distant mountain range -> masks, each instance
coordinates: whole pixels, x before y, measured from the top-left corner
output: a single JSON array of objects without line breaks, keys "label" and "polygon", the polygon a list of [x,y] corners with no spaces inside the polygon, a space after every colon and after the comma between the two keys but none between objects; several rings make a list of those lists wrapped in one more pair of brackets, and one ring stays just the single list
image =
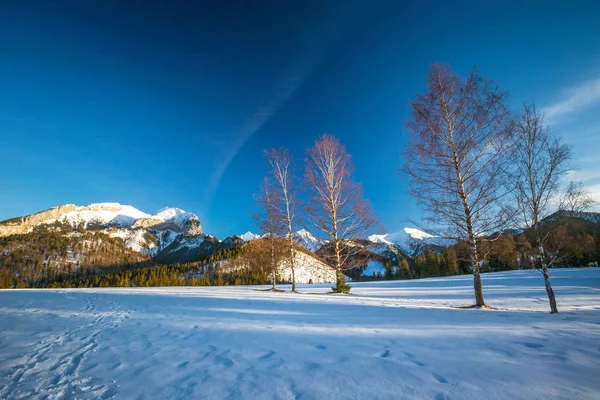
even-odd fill
[{"label": "distant mountain range", "polygon": [[[120,265],[147,260],[162,264],[182,263],[206,258],[220,251],[238,247],[261,238],[260,234],[248,232],[238,236],[234,235],[221,240],[203,232],[198,216],[178,208],[166,207],[153,214],[146,213],[131,206],[117,203],[96,203],[85,206],[70,204],[60,206],[30,215],[14,218],[0,222],[0,238],[6,238],[4,247],[0,246],[3,257],[10,257],[11,252],[18,251],[22,252],[29,247],[31,254],[18,254],[27,259],[38,256],[40,252],[46,254],[45,266],[85,265],[96,265],[111,262]],[[403,232],[395,234],[371,235],[368,239],[356,241],[356,245],[361,247],[368,260],[382,265],[390,261],[396,263],[401,257],[410,258],[414,248],[413,242],[423,242],[432,235],[407,227]],[[321,255],[326,253],[327,241],[317,237],[306,229],[299,229],[293,236],[296,243],[308,250],[303,259],[310,265],[316,265]],[[69,240],[62,244],[68,250],[65,256],[46,251],[46,247],[53,247],[44,235],[39,235],[40,229],[60,231]],[[92,239],[95,233],[109,236],[113,242]],[[320,281],[323,277],[315,277],[314,282]],[[119,260],[118,254],[123,254],[123,260]],[[84,234],[86,239],[76,239]],[[308,260],[313,253],[315,260]],[[22,243],[30,243],[24,249]],[[304,279],[308,282],[312,278],[308,276]],[[118,245],[127,250],[118,250]]]},{"label": "distant mountain range", "polygon": [[[151,257],[160,262],[184,262],[204,257],[220,249],[236,246],[263,237],[250,231],[238,236],[236,235],[221,240],[202,231],[201,223],[197,215],[185,211],[179,208],[166,207],[153,214],[146,213],[131,206],[117,203],[96,203],[85,206],[66,204],[27,216],[14,218],[0,222],[0,237],[31,232],[35,227],[57,223],[69,225],[75,230],[83,230],[101,232],[115,238],[121,239],[127,248]],[[414,228],[405,228],[403,232],[368,236],[368,241],[362,241],[362,245],[377,254],[411,254],[414,250],[414,241],[421,242],[433,236]],[[294,241],[313,253],[317,252],[327,241],[317,237],[306,229],[301,229],[294,233]]]},{"label": "distant mountain range", "polygon": [[[305,229],[302,229],[295,232],[293,236],[295,242],[301,245],[312,252],[318,251],[326,242],[325,240],[317,238],[310,232]],[[258,239],[262,238],[266,235],[261,235],[253,233],[249,231],[239,236],[243,240],[247,242]]]},{"label": "distant mountain range", "polygon": [[56,224],[69,225],[75,230],[81,230],[102,232],[114,238],[120,238],[128,248],[159,260],[169,261],[174,258],[169,256],[174,255],[182,261],[207,254],[219,247],[220,241],[213,237],[203,234],[200,221],[196,215],[177,208],[164,208],[152,215],[143,212],[131,206],[114,203],[97,203],[86,206],[80,206],[69,204],[56,207],[24,217],[14,218],[0,222],[0,237],[31,232],[36,226]]},{"label": "distant mountain range", "polygon": [[[81,269],[101,270],[108,269],[118,270],[145,267],[158,264],[179,264],[203,260],[203,265],[217,265],[228,260],[234,265],[241,251],[260,248],[263,235],[250,232],[221,239],[203,232],[198,216],[178,208],[166,207],[153,214],[143,212],[131,206],[117,203],[97,203],[86,206],[67,204],[27,216],[14,218],[0,222],[0,286],[15,285],[23,279],[30,282],[47,280],[50,275],[72,274]],[[408,227],[398,232],[372,235],[365,239],[354,240],[354,247],[358,250],[350,261],[354,268],[346,272],[351,279],[362,279],[367,276],[382,276],[403,259],[410,260],[430,249],[436,252],[443,251],[444,241],[418,229]],[[303,282],[323,282],[336,278],[332,272],[321,267],[331,254],[329,242],[305,229],[294,232],[293,239],[301,247],[296,266]],[[544,226],[554,226],[566,217],[578,226],[573,234],[595,232],[600,221],[600,213],[579,213],[575,215],[553,215],[543,221]],[[290,275],[289,267],[281,264],[281,276],[285,281]],[[522,231],[506,231],[516,236]]]}]

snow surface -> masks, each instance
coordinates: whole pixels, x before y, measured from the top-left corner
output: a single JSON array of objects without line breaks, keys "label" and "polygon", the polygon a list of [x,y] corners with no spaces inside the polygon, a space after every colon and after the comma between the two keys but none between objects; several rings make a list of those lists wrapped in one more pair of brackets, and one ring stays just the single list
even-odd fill
[{"label": "snow surface", "polygon": [[294,233],[293,238],[294,236],[294,241],[298,243],[303,246],[310,251],[315,252],[321,248],[325,242],[325,241],[316,237],[310,232],[305,229],[302,229]]},{"label": "snow surface", "polygon": [[75,210],[61,214],[58,219],[48,219],[41,223],[52,223],[56,221],[66,221],[73,225],[82,225],[86,227],[91,224],[108,225],[116,226],[124,228],[132,226],[137,220],[146,219],[152,219],[162,221],[170,221],[183,229],[190,220],[199,220],[195,214],[187,212],[178,208],[166,207],[160,210],[154,215],[147,214],[129,205],[122,205],[119,203],[96,203],[86,206],[75,206]]},{"label": "snow surface", "polygon": [[261,238],[261,235],[255,234],[249,231],[244,234],[240,235],[240,238],[245,241],[250,241]]},{"label": "snow surface", "polygon": [[165,207],[155,214],[149,218],[165,221],[172,221],[179,226],[183,227],[186,222],[191,219],[199,219],[195,214],[187,212],[179,208]]},{"label": "snow surface", "polygon": [[163,220],[169,220],[177,217],[178,216],[186,214],[187,213],[183,210],[179,208],[169,207],[165,207],[161,209],[158,212],[152,216],[152,218]]},{"label": "snow surface", "polygon": [[434,238],[436,237],[432,235],[415,228],[406,227],[401,231],[383,234],[373,234],[367,237],[368,240],[374,243],[380,243],[390,245],[399,244],[405,241],[409,238],[420,240]]},{"label": "snow surface", "polygon": [[386,270],[385,266],[382,262],[374,260],[368,260],[366,268],[363,270],[362,275],[365,276],[377,276],[379,272],[383,277],[385,274]]},{"label": "snow surface", "polygon": [[[313,256],[297,251],[295,253],[295,263],[294,272],[297,283],[333,283],[336,279],[335,269],[319,260]],[[288,282],[292,282],[292,270],[288,259],[284,259],[278,267],[279,280]]]},{"label": "snow surface", "polygon": [[390,240],[386,239],[391,235],[389,234],[375,234],[368,236],[368,240],[374,243],[381,243],[389,245],[393,244]]},{"label": "snow surface", "polygon": [[201,236],[190,236],[188,237],[183,237],[176,247],[173,249],[171,249],[171,252],[175,252],[184,248],[194,248],[198,247],[205,241],[205,237]]},{"label": "snow surface", "polygon": [[123,239],[125,246],[133,250],[146,255],[155,256],[160,249],[158,244],[153,242],[148,242],[145,235],[149,235],[146,230],[140,229],[131,230],[125,229],[116,229],[118,230],[109,232],[109,236]]},{"label": "snow surface", "polygon": [[[79,206],[73,211],[61,215],[59,221],[66,221],[73,225],[77,225],[82,224],[86,226],[91,223],[108,224],[115,225],[123,227],[132,225],[137,219],[150,217],[151,216],[129,205],[122,205],[118,203],[95,203],[87,206]],[[56,220],[49,220],[45,222],[53,222]]]},{"label": "snow surface", "polygon": [[164,230],[158,234],[158,236],[160,240],[160,250],[162,250],[166,248],[171,245],[178,235],[178,233],[171,230]]},{"label": "snow surface", "polygon": [[[324,240],[316,238],[313,234],[305,229],[301,229],[293,233],[293,240],[307,249],[315,253],[325,242]],[[264,236],[260,235],[249,231],[239,236],[242,240],[246,241],[250,241],[258,239]]]},{"label": "snow surface", "polygon": [[413,228],[405,227],[404,230],[410,237],[416,239],[421,240],[436,237],[432,235],[415,228]]},{"label": "snow surface", "polygon": [[353,284],[352,295],[324,295],[330,285],[300,285],[301,294],[263,292],[254,287],[152,288],[43,290],[0,290],[0,398],[23,398],[224,399],[350,399],[599,399],[600,392],[600,268],[551,270],[561,314],[549,315],[541,275],[532,271],[483,274],[485,300],[499,310],[456,309],[449,306],[472,304],[472,277],[464,276],[407,281],[384,281]]}]

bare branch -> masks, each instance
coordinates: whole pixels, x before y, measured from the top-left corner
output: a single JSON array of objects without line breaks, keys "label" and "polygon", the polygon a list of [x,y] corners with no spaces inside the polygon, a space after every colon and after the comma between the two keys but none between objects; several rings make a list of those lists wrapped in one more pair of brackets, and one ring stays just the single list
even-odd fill
[{"label": "bare branch", "polygon": [[507,176],[504,165],[512,143],[512,126],[505,103],[507,94],[490,81],[479,76],[475,68],[465,81],[447,67],[435,64],[430,70],[427,93],[417,95],[412,105],[413,112],[405,127],[412,135],[404,155],[406,161],[404,171],[410,178],[410,191],[424,208],[426,220],[434,225],[433,230],[439,232],[441,237],[449,237],[457,241],[467,241],[470,247],[476,303],[479,307],[485,305],[482,292],[479,267],[480,257],[477,252],[477,237],[504,229],[509,219],[509,208],[503,205],[507,200]]},{"label": "bare branch", "polygon": [[348,261],[359,252],[360,247],[356,246],[354,241],[365,237],[368,229],[375,224],[368,204],[363,198],[361,186],[352,181],[352,166],[349,155],[336,137],[328,135],[322,135],[306,153],[306,171],[305,178],[311,190],[309,205],[306,209],[306,213],[312,225],[326,235],[329,239],[329,245],[332,250],[326,257],[336,270],[336,285],[335,290],[339,292],[347,292],[350,288],[346,285],[343,270],[353,267]]}]

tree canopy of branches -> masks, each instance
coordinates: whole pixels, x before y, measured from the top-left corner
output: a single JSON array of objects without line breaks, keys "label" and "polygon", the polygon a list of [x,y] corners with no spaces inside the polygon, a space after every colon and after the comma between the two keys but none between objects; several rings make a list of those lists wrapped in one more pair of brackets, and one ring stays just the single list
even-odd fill
[{"label": "tree canopy of branches", "polygon": [[343,271],[353,267],[349,261],[360,247],[354,245],[353,241],[364,237],[366,232],[375,223],[368,204],[363,198],[361,186],[352,180],[352,174],[353,168],[350,157],[345,148],[336,137],[329,135],[322,135],[307,152],[305,165],[306,169],[305,175],[308,186],[311,190],[309,204],[306,208],[307,215],[310,223],[328,237],[332,251],[327,253],[328,262],[336,269],[336,285],[332,290],[339,293],[349,293],[350,287],[346,281]]},{"label": "tree canopy of branches", "polygon": [[521,229],[529,231],[528,239],[533,249],[537,251],[535,265],[543,275],[550,306],[551,313],[557,313],[558,309],[548,273],[548,268],[553,266],[559,257],[566,234],[566,229],[561,229],[562,234],[554,251],[550,252],[548,247],[549,241],[553,239],[552,232],[541,228],[542,221],[552,215],[560,216],[585,210],[592,205],[592,201],[586,194],[581,185],[571,182],[563,193],[561,183],[568,169],[572,155],[570,146],[551,134],[548,127],[544,125],[543,117],[533,105],[524,105],[523,110],[517,117],[515,126],[516,144],[514,154],[514,174],[511,181],[514,185],[517,224]]},{"label": "tree canopy of branches", "polygon": [[293,161],[289,151],[284,148],[276,149],[265,150],[265,155],[269,164],[271,177],[275,181],[273,195],[275,216],[283,227],[288,244],[288,258],[292,276],[292,292],[296,292],[295,261],[295,257],[294,238],[293,238],[298,199],[295,189],[295,181]]},{"label": "tree canopy of branches", "polygon": [[412,105],[412,115],[406,123],[406,129],[412,134],[405,152],[405,171],[410,179],[410,190],[424,210],[426,219],[435,227],[434,232],[439,236],[456,240],[467,240],[470,248],[470,260],[474,278],[474,287],[476,306],[485,306],[480,274],[480,257],[477,240],[480,236],[494,232],[504,227],[508,220],[505,209],[501,204],[506,194],[505,158],[511,142],[511,124],[505,101],[507,95],[489,80],[481,77],[475,68],[465,80],[452,72],[448,67],[436,64],[432,66],[428,79],[428,91],[424,94],[418,94]]},{"label": "tree canopy of branches", "polygon": [[279,260],[276,251],[275,239],[281,235],[285,228],[278,213],[276,204],[277,200],[273,186],[269,179],[266,177],[261,185],[261,190],[259,194],[254,197],[260,211],[252,215],[257,223],[261,232],[267,240],[269,244],[269,265],[272,276],[272,290],[276,290],[278,265]]}]

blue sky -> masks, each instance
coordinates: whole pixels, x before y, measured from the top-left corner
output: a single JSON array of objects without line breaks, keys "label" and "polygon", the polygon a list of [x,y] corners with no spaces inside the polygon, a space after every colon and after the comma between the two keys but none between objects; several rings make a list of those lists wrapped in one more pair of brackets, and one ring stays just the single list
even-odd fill
[{"label": "blue sky", "polygon": [[333,1],[202,3],[198,2],[38,1],[0,1],[0,219],[28,214],[65,203],[121,202],[151,213],[165,206],[175,206],[199,214],[205,231],[220,237],[256,229],[248,213],[265,170],[262,148],[288,146],[300,163],[306,150],[322,132],[338,135],[354,158],[356,175],[382,224],[390,231],[402,229],[407,218],[419,219],[420,213],[398,172],[401,165],[400,149],[407,139],[403,126],[413,94],[424,90],[428,67],[435,62],[444,62],[463,75],[475,65],[511,93],[511,106],[533,101],[544,110],[555,131],[573,144],[576,170],[571,174],[600,196],[600,5],[594,1],[447,2]]}]

